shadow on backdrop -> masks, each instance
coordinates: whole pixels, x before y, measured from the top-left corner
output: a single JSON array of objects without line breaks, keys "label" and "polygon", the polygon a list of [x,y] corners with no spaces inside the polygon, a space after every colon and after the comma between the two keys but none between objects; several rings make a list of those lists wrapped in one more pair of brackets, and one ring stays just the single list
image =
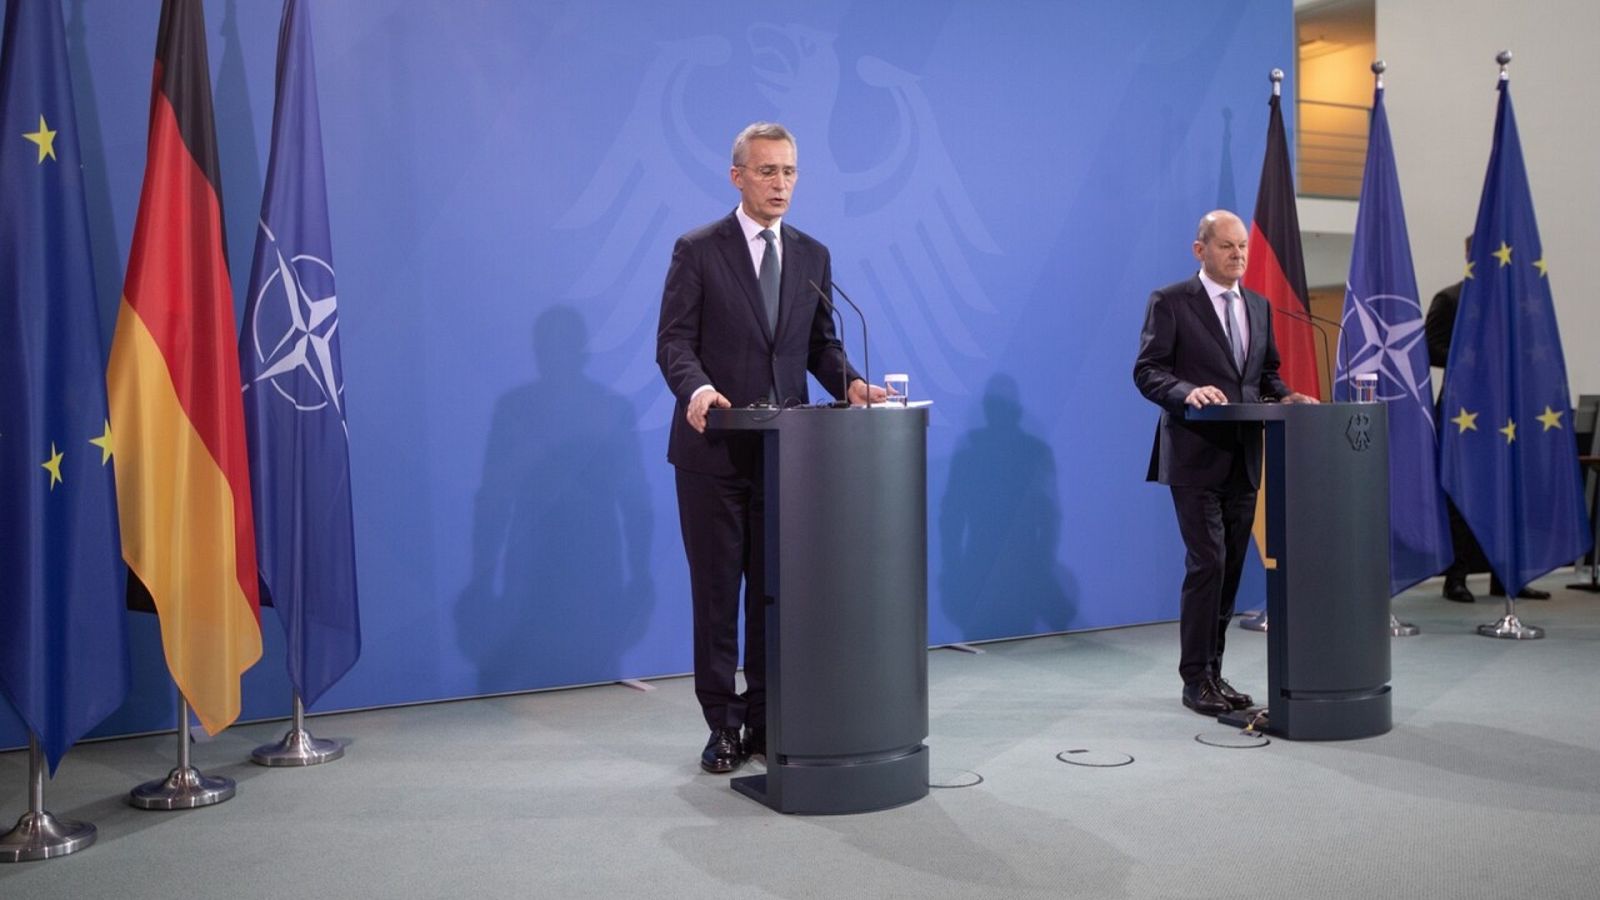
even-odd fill
[{"label": "shadow on backdrop", "polygon": [[637,414],[630,401],[586,375],[588,336],[583,316],[572,307],[556,306],[541,314],[532,328],[538,380],[513,388],[498,399],[493,413],[473,519],[471,579],[458,598],[455,613],[459,648],[475,665],[481,694],[623,678],[619,659],[645,632],[656,596],[649,569],[653,520],[637,432]]},{"label": "shadow on backdrop", "polygon": [[1067,630],[1075,617],[1078,604],[1071,574],[1056,561],[1061,522],[1054,454],[1042,439],[1023,430],[1019,386],[1013,377],[998,373],[987,382],[982,401],[984,424],[963,435],[955,451],[939,511],[940,596],[947,618],[958,627],[963,640],[978,640]]}]

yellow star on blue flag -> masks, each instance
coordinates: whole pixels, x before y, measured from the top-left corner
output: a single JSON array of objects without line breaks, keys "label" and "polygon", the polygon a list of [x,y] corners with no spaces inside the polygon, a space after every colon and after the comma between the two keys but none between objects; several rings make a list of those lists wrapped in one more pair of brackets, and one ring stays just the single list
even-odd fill
[{"label": "yellow star on blue flag", "polygon": [[[1468,257],[1482,265],[1464,285],[1440,407],[1463,410],[1455,429],[1444,429],[1440,441],[1440,481],[1483,549],[1492,570],[1512,596],[1540,576],[1582,555],[1591,543],[1573,430],[1561,426],[1562,414],[1572,406],[1564,357],[1507,80],[1501,82],[1492,150]],[[1506,425],[1497,429],[1504,441],[1483,441],[1467,435],[1477,414]],[[1517,422],[1541,422],[1537,437],[1517,436]],[[1514,256],[1533,264],[1511,265]]]},{"label": "yellow star on blue flag", "polygon": [[0,37],[0,235],[0,411],[0,473],[32,472],[32,477],[0,477],[0,682],[0,693],[11,702],[27,731],[37,736],[52,773],[71,745],[123,703],[129,684],[124,605],[126,569],[122,561],[111,465],[85,465],[79,437],[101,433],[109,441],[104,366],[80,154],[74,129],[75,113],[61,7],[57,0],[10,0],[4,4],[4,30]]},{"label": "yellow star on blue flag", "polygon": [[56,445],[52,441],[50,455],[46,461],[41,464],[41,468],[45,469],[50,475],[49,485],[51,490],[54,490],[55,485],[62,482],[61,466],[64,455],[56,449]]},{"label": "yellow star on blue flag", "polygon": [[54,148],[54,142],[57,132],[49,129],[44,116],[40,114],[38,121],[38,129],[34,132],[21,135],[38,146],[38,163],[43,163],[46,158],[54,160],[56,156]]}]

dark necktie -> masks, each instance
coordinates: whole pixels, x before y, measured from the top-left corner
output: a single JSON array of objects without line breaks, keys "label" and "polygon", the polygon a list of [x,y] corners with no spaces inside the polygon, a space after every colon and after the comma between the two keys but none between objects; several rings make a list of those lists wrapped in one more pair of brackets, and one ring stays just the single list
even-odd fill
[{"label": "dark necktie", "polygon": [[780,264],[775,243],[775,234],[769,229],[764,229],[758,234],[766,243],[759,267],[759,284],[769,326],[775,335],[778,318],[780,283]]},{"label": "dark necktie", "polygon": [[1225,317],[1227,335],[1234,360],[1238,369],[1242,373],[1244,369],[1245,359],[1245,349],[1235,323],[1235,301],[1239,299],[1238,295],[1233,291],[1229,290],[1222,295],[1225,301]]}]

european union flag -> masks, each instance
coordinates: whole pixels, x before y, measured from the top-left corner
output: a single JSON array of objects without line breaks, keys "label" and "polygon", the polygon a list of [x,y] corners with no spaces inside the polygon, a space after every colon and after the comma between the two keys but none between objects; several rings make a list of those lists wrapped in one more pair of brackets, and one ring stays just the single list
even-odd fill
[{"label": "european union flag", "polygon": [[120,559],[104,369],[76,122],[60,6],[58,0],[9,0],[0,41],[0,689],[39,739],[52,772],[71,745],[124,701],[129,681],[123,602],[126,571]]},{"label": "european union flag", "polygon": [[1483,547],[1490,565],[1511,596],[1533,579],[1582,555],[1589,541],[1564,358],[1507,82],[1502,77],[1494,141],[1472,241],[1441,398],[1442,431],[1440,463],[1442,483]]},{"label": "european union flag", "polygon": [[287,665],[294,687],[308,707],[353,665],[360,653],[349,457],[335,287],[312,44],[308,18],[297,0],[286,0],[280,27],[275,106],[268,168],[240,348],[261,582],[287,632]]},{"label": "european union flag", "polygon": [[1375,92],[1350,271],[1347,283],[1334,396],[1340,402],[1354,399],[1351,374],[1376,374],[1378,398],[1388,404],[1389,456],[1391,596],[1440,572],[1449,564],[1452,552],[1446,510],[1436,471],[1438,444],[1423,312],[1419,300],[1393,149],[1380,85]]}]

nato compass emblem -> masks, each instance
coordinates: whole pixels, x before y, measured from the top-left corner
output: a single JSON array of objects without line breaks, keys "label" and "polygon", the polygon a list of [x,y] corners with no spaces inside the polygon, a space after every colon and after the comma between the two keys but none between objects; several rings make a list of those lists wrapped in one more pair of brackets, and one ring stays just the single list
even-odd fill
[{"label": "nato compass emblem", "polygon": [[1353,449],[1358,452],[1363,452],[1369,449],[1371,445],[1371,420],[1370,415],[1364,412],[1356,412],[1351,417],[1347,425],[1346,436]]},{"label": "nato compass emblem", "polygon": [[1414,299],[1396,294],[1375,294],[1362,299],[1347,282],[1347,299],[1340,345],[1344,366],[1338,381],[1353,393],[1349,380],[1356,374],[1377,374],[1379,379],[1377,401],[1404,401],[1419,411],[1430,432],[1434,429],[1433,412],[1434,403],[1425,338],[1425,320],[1419,303]]},{"label": "nato compass emblem", "polygon": [[286,257],[273,232],[262,221],[261,228],[271,246],[275,264],[252,300],[254,312],[250,327],[258,373],[251,384],[269,383],[278,394],[303,413],[331,406],[343,418],[341,399],[343,385],[337,355],[337,302],[332,265],[308,253]]}]

